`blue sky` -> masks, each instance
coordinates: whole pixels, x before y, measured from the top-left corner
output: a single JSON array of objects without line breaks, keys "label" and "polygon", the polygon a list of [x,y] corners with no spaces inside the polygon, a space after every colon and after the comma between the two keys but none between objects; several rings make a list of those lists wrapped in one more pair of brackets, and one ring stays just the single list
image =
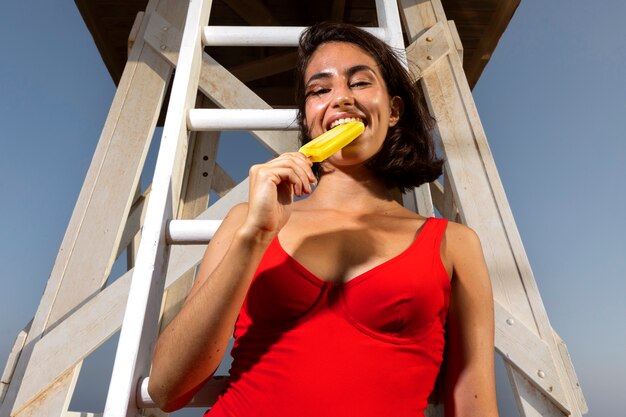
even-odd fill
[{"label": "blue sky", "polygon": [[[578,0],[523,0],[473,93],[494,157],[553,327],[567,343],[593,417],[622,416],[626,382],[626,335],[624,294],[626,290],[626,217],[622,214],[626,201],[626,85],[622,77],[626,66],[626,39],[622,30],[626,4],[620,0],[593,2]],[[4,40],[0,71],[0,234],[0,366],[4,363],[18,330],[32,318],[42,294],[103,125],[115,88],[73,2],[24,1],[4,4],[0,16],[0,36]],[[105,344],[86,362],[71,408],[78,411],[102,411],[114,342]],[[244,140],[230,134],[220,145],[220,160],[227,166]],[[516,416],[511,408],[506,379],[499,378],[502,417]],[[200,415],[200,409],[179,415]],[[239,167],[239,178],[248,168]]]}]

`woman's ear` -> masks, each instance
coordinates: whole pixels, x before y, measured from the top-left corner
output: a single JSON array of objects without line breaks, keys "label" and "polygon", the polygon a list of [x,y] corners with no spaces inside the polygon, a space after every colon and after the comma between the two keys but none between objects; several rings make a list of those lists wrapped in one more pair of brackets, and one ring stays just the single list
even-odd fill
[{"label": "woman's ear", "polygon": [[403,112],[403,102],[402,98],[398,96],[393,96],[390,101],[390,110],[389,127],[395,126],[398,122]]}]

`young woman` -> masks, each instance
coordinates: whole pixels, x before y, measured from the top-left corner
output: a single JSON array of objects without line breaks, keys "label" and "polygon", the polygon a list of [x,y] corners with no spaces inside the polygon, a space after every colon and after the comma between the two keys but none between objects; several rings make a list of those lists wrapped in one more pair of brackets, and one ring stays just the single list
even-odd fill
[{"label": "young woman", "polygon": [[229,386],[208,413],[210,417],[276,416],[360,416],[422,416],[445,355],[442,377],[446,417],[496,417],[492,297],[490,283],[478,237],[470,228],[441,219],[423,217],[403,207],[392,197],[394,190],[403,191],[440,177],[442,161],[437,158],[430,133],[431,120],[410,77],[387,44],[350,25],[325,23],[308,28],[300,42],[296,95],[303,143],[347,120],[361,120],[366,129],[354,142],[316,166],[298,152],[286,153],[269,162],[250,168],[249,203],[233,207],[207,248],[195,285],[180,312],[159,338],[154,354],[149,393],[165,411],[183,407],[219,366],[234,328],[235,341]]}]

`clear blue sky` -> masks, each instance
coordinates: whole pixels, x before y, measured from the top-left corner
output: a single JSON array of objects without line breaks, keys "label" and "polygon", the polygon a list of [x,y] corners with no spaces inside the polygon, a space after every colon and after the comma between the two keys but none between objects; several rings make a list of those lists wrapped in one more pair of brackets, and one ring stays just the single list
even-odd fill
[{"label": "clear blue sky", "polygon": [[[626,85],[623,76],[626,65],[626,38],[622,32],[626,2],[615,0],[593,2],[581,0],[523,1],[474,91],[477,104],[503,183],[553,326],[566,341],[589,404],[591,417],[624,416],[622,402],[626,392],[626,323],[626,275],[626,217],[622,214],[626,203]],[[73,2],[26,1],[5,3],[0,9],[0,33],[3,44],[0,72],[0,229],[0,364],[2,368],[16,334],[34,315],[88,167],[115,90],[111,80]],[[86,362],[72,406],[75,411],[102,411],[110,369],[108,363],[115,347],[109,342]],[[508,399],[506,379],[499,378],[502,417],[516,416]],[[232,137],[221,143],[220,156],[223,161],[239,142]],[[200,415],[200,409],[183,415]]]}]

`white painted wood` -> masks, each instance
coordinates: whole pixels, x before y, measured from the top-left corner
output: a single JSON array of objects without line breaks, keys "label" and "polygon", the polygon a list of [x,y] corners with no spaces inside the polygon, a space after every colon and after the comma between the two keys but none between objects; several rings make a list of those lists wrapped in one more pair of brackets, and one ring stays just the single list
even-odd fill
[{"label": "white painted wood", "polygon": [[219,197],[223,197],[225,195],[236,186],[236,183],[220,165],[216,163],[215,168],[214,176],[211,184],[211,188]]},{"label": "white painted wood", "polygon": [[566,410],[567,406],[565,394],[548,345],[535,333],[527,327],[502,305],[496,301],[493,306],[496,314],[495,327],[495,335],[497,350],[508,363],[518,369],[533,386],[557,402],[561,409]]},{"label": "white painted wood", "polygon": [[455,198],[448,171],[447,166],[444,170],[444,189],[443,210],[442,214],[449,220],[456,221],[459,215]]},{"label": "white painted wood", "polygon": [[463,51],[464,51],[461,39],[458,30],[454,21],[447,21],[450,33],[454,42],[454,45],[458,55],[461,62],[463,62]]},{"label": "white painted wood", "polygon": [[123,318],[124,308],[126,304],[132,271],[129,271],[77,310],[43,337],[35,347],[28,370],[28,376],[31,382],[27,387],[35,394],[48,392],[54,381],[64,374],[71,371],[73,366],[75,366],[119,330]]},{"label": "white painted wood", "polygon": [[401,55],[401,59],[406,66],[406,56],[404,52],[405,47],[403,38],[402,27],[400,23],[400,19],[397,4],[395,0],[376,0],[375,2],[377,14],[377,18],[379,25],[383,31],[384,36],[379,36],[380,39],[384,41],[397,51]]},{"label": "white painted wood", "polygon": [[434,207],[432,202],[432,198],[428,184],[424,184],[418,187],[407,190],[408,191],[402,195],[402,204],[407,208],[423,216],[428,217],[434,216]]},{"label": "white painted wood", "polygon": [[102,417],[102,413],[83,412],[71,411],[67,411],[61,416],[64,417]]},{"label": "white painted wood", "polygon": [[221,220],[173,220],[168,223],[167,236],[166,236],[168,244],[207,244],[221,224]]},{"label": "white painted wood", "polygon": [[3,372],[0,378],[0,403],[2,403],[7,391],[19,359],[21,353],[27,338],[32,322],[32,319],[23,329],[19,331],[9,355]]},{"label": "white painted wood", "polygon": [[294,130],[298,129],[297,122],[297,109],[192,109],[188,112],[187,121],[187,125],[190,130],[195,131],[202,131],[247,130]]},{"label": "white painted wood", "polygon": [[436,210],[443,215],[444,188],[437,179],[429,184],[430,191],[433,203]]},{"label": "white painted wood", "polygon": [[[299,36],[306,27],[286,26],[207,26],[203,29],[202,38],[204,46],[263,46],[286,47],[294,47],[298,45]],[[364,27],[363,29],[384,40],[386,36],[385,31],[380,28]]]},{"label": "white painted wood", "polygon": [[132,259],[127,261],[131,264],[127,269],[134,267],[134,260],[136,257],[136,247],[139,243],[138,241],[140,228],[144,221],[146,209],[151,189],[150,185],[133,203],[125,225],[124,231],[122,235],[116,257],[116,260],[124,250],[127,250],[128,256],[132,253]]},{"label": "white painted wood", "polygon": [[554,332],[555,339],[566,370],[567,376],[570,382],[570,386],[573,387],[573,395],[582,414],[586,414],[589,409],[583,394],[582,389],[574,368],[569,352],[565,343],[558,334]]},{"label": "white painted wood", "polygon": [[[186,407],[198,407],[207,408],[214,404],[219,394],[226,386],[228,382],[227,377],[217,376],[210,379],[198,393],[194,397]],[[137,402],[140,407],[147,408],[156,407],[156,405],[149,395],[147,388],[149,382],[149,378],[144,378],[138,386],[137,395]]]},{"label": "white painted wood", "polygon": [[187,142],[187,133],[185,115],[195,102],[202,57],[202,46],[200,42],[201,27],[207,23],[212,1],[204,0],[190,0],[177,66],[177,74],[174,81],[156,165],[151,195],[130,290],[104,413],[106,417],[136,416],[138,411],[134,395],[136,385],[142,375],[146,375],[149,368],[150,356],[156,335],[160,302],[163,294],[165,274],[169,249],[165,242],[165,223],[177,212],[182,182],[182,171],[186,160]]},{"label": "white painted wood", "polygon": [[144,11],[140,11],[136,15],[128,37],[127,44],[128,55],[132,54],[132,49],[135,42],[140,31],[142,22],[145,15]]},{"label": "white painted wood", "polygon": [[449,54],[450,48],[444,32],[444,23],[439,22],[424,32],[413,42],[407,48],[407,52],[411,57],[409,65],[411,72],[415,79],[419,80],[425,72],[434,67],[434,65]]}]

